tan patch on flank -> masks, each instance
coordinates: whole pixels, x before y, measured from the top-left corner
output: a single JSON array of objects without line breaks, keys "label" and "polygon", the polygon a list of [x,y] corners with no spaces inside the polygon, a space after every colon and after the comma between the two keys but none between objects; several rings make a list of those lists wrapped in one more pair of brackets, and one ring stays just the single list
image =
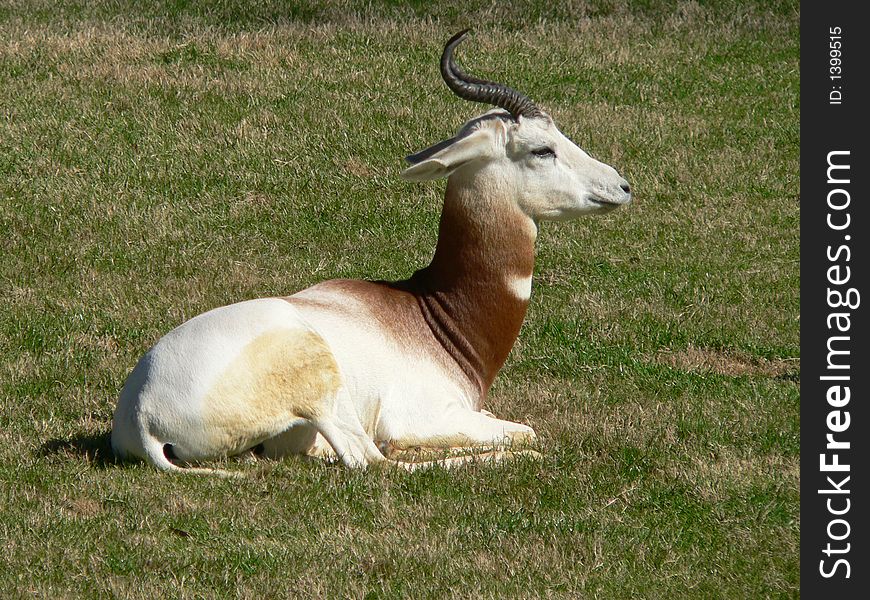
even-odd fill
[{"label": "tan patch on flank", "polygon": [[326,342],[317,333],[299,329],[279,329],[264,333],[245,346],[240,354],[223,372],[206,396],[204,422],[218,451],[231,453],[241,451],[284,430],[290,422],[299,418],[312,419],[322,413],[325,404],[341,385],[341,377],[338,367]]}]

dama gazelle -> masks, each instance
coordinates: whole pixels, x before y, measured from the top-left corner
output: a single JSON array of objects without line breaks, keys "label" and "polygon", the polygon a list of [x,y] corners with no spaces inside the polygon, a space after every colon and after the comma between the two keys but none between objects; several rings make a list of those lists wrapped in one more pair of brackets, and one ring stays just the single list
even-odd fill
[{"label": "dama gazelle", "polygon": [[386,461],[410,470],[430,464],[449,466],[473,460],[474,456],[454,456],[423,464],[388,459],[379,448],[488,449],[476,456],[496,460],[513,455],[510,447],[529,443],[536,435],[530,426],[498,419],[481,406],[517,337],[529,303],[538,222],[606,212],[631,201],[628,183],[611,167],[592,158],[558,131],[551,118],[527,97],[507,86],[469,77],[454,63],[453,50],[467,34],[461,31],[446,44],[441,60],[441,75],[458,97],[499,107],[466,123],[456,136],[408,157],[404,178],[419,181],[448,177],[437,245],[431,265],[398,282],[329,280],[287,297],[251,300],[211,310],[186,322],[164,336],[141,359],[127,379],[113,417],[112,446],[119,457],[138,457],[163,470],[216,473],[214,469],[179,466],[254,449],[270,458],[288,454],[337,455],[347,466],[358,467]]}]

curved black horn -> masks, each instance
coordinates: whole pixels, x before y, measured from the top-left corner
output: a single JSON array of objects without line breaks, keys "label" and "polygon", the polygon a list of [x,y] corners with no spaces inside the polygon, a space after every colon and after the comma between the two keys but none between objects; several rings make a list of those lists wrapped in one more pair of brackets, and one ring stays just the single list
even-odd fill
[{"label": "curved black horn", "polygon": [[445,46],[440,63],[441,74],[448,87],[458,96],[465,99],[494,105],[506,109],[516,120],[519,116],[528,117],[538,117],[543,115],[542,111],[538,108],[532,100],[518,91],[504,85],[476,78],[468,75],[459,68],[453,57],[454,48],[467,36],[469,29],[465,29],[452,37]]}]

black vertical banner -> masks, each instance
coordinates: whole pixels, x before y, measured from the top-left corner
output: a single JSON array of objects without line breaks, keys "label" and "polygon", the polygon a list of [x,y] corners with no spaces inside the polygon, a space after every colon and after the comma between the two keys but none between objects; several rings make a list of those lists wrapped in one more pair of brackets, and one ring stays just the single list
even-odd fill
[{"label": "black vertical banner", "polygon": [[801,532],[801,596],[828,599],[866,598],[870,590],[870,534],[867,517],[870,512],[870,470],[868,466],[868,402],[870,398],[870,333],[868,329],[870,255],[867,240],[870,236],[868,134],[870,103],[866,81],[870,74],[870,57],[867,53],[870,24],[863,16],[862,3],[806,2],[801,3]]}]

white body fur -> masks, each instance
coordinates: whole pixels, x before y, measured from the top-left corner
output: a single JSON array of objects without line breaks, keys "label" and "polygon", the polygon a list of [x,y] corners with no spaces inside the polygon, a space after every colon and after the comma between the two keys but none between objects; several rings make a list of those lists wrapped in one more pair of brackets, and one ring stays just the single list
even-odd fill
[{"label": "white body fur", "polygon": [[[139,362],[124,386],[114,418],[111,445],[121,457],[142,457],[160,469],[179,469],[164,453],[164,444],[171,444],[176,458],[186,463],[238,453],[263,442],[266,457],[277,458],[289,454],[339,455],[348,466],[362,466],[385,459],[375,442],[405,449],[416,446],[449,448],[509,445],[513,441],[530,442],[535,432],[526,425],[499,420],[480,412],[475,388],[457,372],[449,357],[413,352],[414,340],[400,340],[375,326],[376,319],[366,315],[366,307],[316,286],[297,295],[336,304],[337,311],[296,308],[293,297],[252,300],[215,309],[182,324],[161,339]],[[254,412],[250,406],[232,407],[233,398],[224,398],[227,412],[246,411],[250,418],[241,422],[230,438],[241,442],[226,444],[227,431],[207,427],[204,415],[216,408],[207,404],[208,392],[224,377],[230,365],[260,336],[275,330],[287,330],[295,334],[314,333],[325,341],[340,368],[342,387],[315,400],[323,409],[315,420],[291,413]],[[449,458],[443,466],[465,462]],[[212,472],[208,469],[186,468],[190,472]],[[491,457],[497,459],[507,455],[494,452]]]}]

